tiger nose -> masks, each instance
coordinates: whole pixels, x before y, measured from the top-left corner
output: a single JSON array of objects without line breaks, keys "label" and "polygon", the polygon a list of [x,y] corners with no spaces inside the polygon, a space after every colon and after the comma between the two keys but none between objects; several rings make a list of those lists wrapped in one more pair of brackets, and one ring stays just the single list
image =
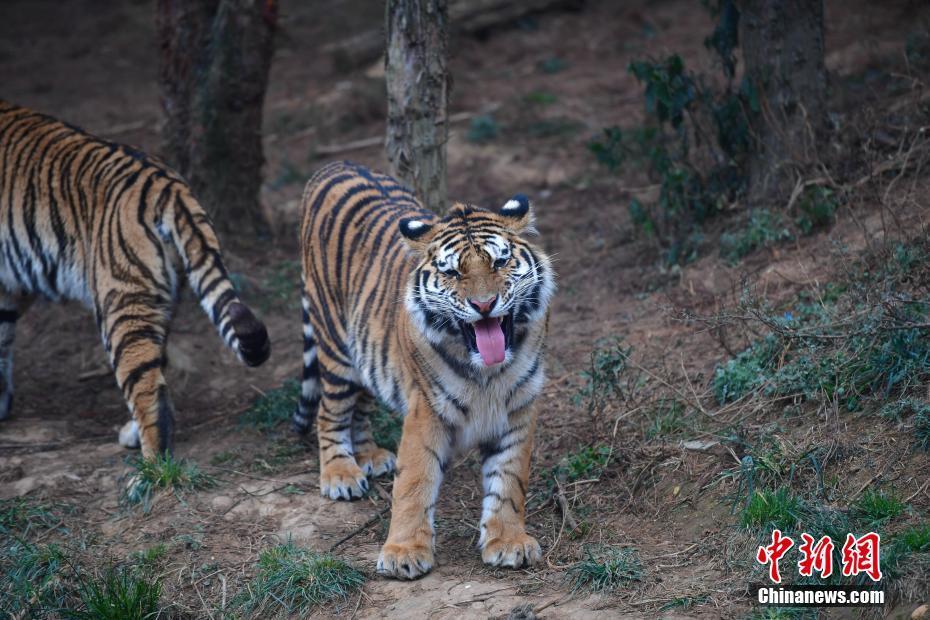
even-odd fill
[{"label": "tiger nose", "polygon": [[496,303],[498,298],[498,295],[494,295],[484,300],[476,298],[471,298],[468,300],[471,306],[482,315],[487,315],[492,309]]}]

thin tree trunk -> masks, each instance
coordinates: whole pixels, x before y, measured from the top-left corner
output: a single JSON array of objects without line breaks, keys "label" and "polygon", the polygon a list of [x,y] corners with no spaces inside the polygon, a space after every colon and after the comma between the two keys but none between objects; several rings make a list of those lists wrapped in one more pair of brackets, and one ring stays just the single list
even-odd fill
[{"label": "thin tree trunk", "polygon": [[750,162],[750,203],[778,201],[794,187],[798,170],[806,168],[816,159],[816,139],[826,120],[826,72],[824,64],[823,0],[744,0],[741,4],[740,37],[746,65],[746,73],[758,96],[759,108],[751,120],[756,143]]},{"label": "thin tree trunk", "polygon": [[388,103],[386,150],[395,175],[410,186],[426,207],[441,214],[446,209],[446,144],[448,137],[447,113],[448,79],[446,64],[448,29],[448,9],[446,0],[388,0],[386,17],[387,33],[386,76]]},{"label": "thin tree trunk", "polygon": [[166,116],[162,139],[166,159],[184,175],[221,230],[241,233],[244,229],[261,236],[269,231],[259,205],[263,158],[261,139],[262,106],[270,68],[277,13],[277,0],[158,0],[158,25],[161,50],[161,81],[162,103]]}]

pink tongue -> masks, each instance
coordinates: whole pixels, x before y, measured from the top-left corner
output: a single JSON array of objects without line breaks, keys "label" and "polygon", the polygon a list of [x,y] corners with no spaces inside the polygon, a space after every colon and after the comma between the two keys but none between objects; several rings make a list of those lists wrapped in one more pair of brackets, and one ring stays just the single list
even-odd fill
[{"label": "pink tongue", "polygon": [[487,318],[478,321],[473,324],[478,350],[485,365],[488,366],[503,362],[505,357],[505,348],[504,335],[501,324],[497,318]]}]

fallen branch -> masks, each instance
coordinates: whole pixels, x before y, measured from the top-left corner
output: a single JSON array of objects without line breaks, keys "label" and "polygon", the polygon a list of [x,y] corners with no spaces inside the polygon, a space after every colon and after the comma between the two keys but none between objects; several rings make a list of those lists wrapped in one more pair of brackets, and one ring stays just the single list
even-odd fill
[{"label": "fallen branch", "polygon": [[357,535],[363,532],[377,522],[380,521],[385,514],[390,511],[391,507],[389,504],[383,508],[372,517],[360,526],[331,545],[328,552],[332,552],[337,548]]}]

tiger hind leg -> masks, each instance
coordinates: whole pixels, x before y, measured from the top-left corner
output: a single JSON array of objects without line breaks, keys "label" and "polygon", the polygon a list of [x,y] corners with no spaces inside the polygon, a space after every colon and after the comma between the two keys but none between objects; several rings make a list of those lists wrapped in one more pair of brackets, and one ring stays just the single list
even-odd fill
[{"label": "tiger hind leg", "polygon": [[31,298],[12,295],[1,293],[0,298],[0,420],[4,419],[11,413],[13,400],[13,356],[16,322],[31,302]]},{"label": "tiger hind leg", "polygon": [[118,294],[110,292],[105,301],[97,306],[102,315],[99,319],[101,336],[119,385],[133,418],[120,432],[120,444],[133,448],[135,443],[140,444],[144,460],[149,460],[171,451],[173,443],[174,413],[163,371],[166,364],[165,347],[173,305],[171,299],[156,291],[126,291]]},{"label": "tiger hind leg", "polygon": [[371,432],[371,417],[377,413],[379,406],[376,399],[369,392],[365,391],[359,396],[352,420],[352,437],[356,463],[368,476],[377,477],[395,472],[396,455],[392,452],[377,445]]}]

